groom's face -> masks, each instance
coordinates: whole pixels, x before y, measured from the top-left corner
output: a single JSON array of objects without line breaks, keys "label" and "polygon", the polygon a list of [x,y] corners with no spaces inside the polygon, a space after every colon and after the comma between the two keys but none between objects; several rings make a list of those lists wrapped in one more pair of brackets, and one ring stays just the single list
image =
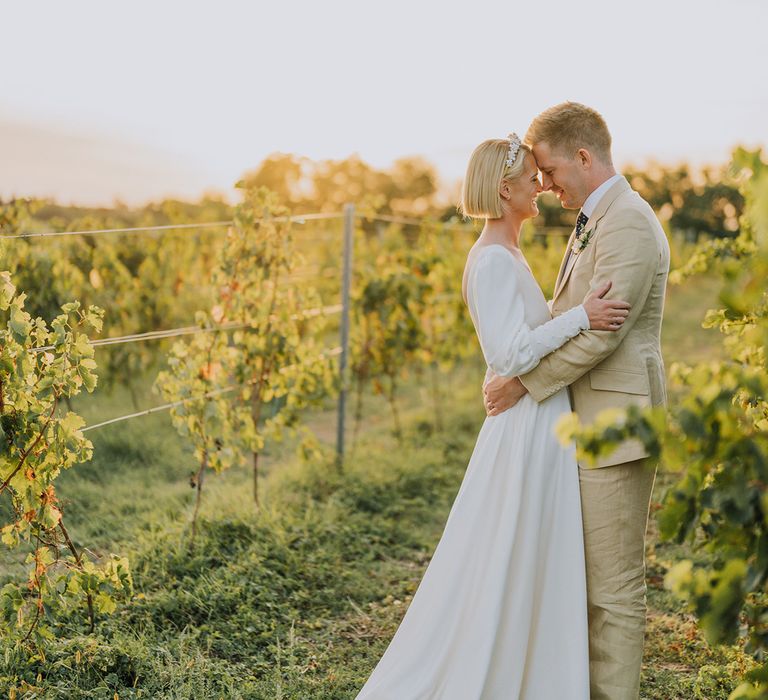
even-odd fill
[{"label": "groom's face", "polygon": [[579,209],[583,204],[588,194],[584,171],[581,160],[577,157],[572,158],[553,150],[547,142],[540,142],[531,147],[542,175],[542,184],[544,191],[552,191],[559,199],[562,207],[569,209]]}]

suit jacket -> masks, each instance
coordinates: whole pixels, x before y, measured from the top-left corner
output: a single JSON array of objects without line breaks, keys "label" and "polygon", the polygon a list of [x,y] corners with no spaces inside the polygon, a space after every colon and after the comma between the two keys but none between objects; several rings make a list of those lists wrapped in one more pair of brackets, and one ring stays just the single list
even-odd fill
[{"label": "suit jacket", "polygon": [[[582,423],[591,424],[600,411],[609,408],[623,408],[632,404],[644,407],[666,403],[665,372],[660,345],[660,336],[666,284],[669,270],[670,254],[667,238],[652,209],[623,177],[609,189],[598,203],[584,230],[591,231],[589,242],[582,250],[565,257],[561,266],[551,308],[555,316],[583,302],[587,294],[610,280],[613,284],[606,297],[628,301],[632,308],[620,331],[585,331],[542,360],[537,367],[519,378],[535,400],[541,401],[568,385],[572,405]],[[648,455],[639,441],[631,440],[622,443],[608,455],[597,460],[596,467],[605,467],[640,459]],[[573,245],[573,233],[567,249]]]}]

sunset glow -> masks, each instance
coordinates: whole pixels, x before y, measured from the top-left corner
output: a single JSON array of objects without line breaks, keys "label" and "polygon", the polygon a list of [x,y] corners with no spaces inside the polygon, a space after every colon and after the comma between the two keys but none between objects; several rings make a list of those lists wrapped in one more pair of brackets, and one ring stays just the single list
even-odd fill
[{"label": "sunset glow", "polygon": [[193,197],[209,187],[227,192],[241,174],[275,151],[295,153],[315,159],[344,158],[354,153],[378,167],[405,155],[422,155],[434,163],[447,183],[461,177],[470,151],[481,140],[514,130],[523,133],[531,118],[547,106],[571,98],[601,110],[611,127],[618,163],[660,161],[725,162],[734,144],[757,145],[767,142],[768,82],[756,79],[765,66],[768,51],[761,35],[768,24],[768,5],[754,0],[650,2],[616,9],[616,3],[592,0],[576,5],[558,0],[540,8],[487,0],[469,6],[456,2],[326,2],[193,4],[142,0],[123,6],[80,1],[15,4],[3,9],[6,30],[0,51],[5,67],[0,94],[0,195],[52,195],[64,200],[110,203],[114,196],[133,202],[170,193]]}]

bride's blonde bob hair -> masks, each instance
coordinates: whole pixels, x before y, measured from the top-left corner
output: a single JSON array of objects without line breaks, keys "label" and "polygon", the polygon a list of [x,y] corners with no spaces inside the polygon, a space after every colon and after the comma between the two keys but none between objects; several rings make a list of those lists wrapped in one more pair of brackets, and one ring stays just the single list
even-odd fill
[{"label": "bride's blonde bob hair", "polygon": [[515,180],[523,173],[525,159],[532,155],[529,145],[521,144],[516,157],[511,166],[507,166],[506,162],[510,143],[508,139],[489,139],[477,146],[471,155],[462,188],[459,210],[463,216],[477,218],[498,218],[502,217],[501,199],[499,188],[503,180]]}]

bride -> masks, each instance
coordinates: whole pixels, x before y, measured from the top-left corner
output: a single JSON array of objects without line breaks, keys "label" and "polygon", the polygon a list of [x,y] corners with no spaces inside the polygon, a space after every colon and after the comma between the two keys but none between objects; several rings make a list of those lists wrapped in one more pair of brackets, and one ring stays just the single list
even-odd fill
[{"label": "bride", "polygon": [[[485,419],[443,533],[424,576],[393,639],[356,700],[589,700],[589,670],[585,571],[577,465],[574,446],[562,447],[552,433],[559,416],[571,410],[566,388],[539,404],[527,394],[510,410]],[[513,133],[509,139],[486,140],[473,151],[464,181],[461,207],[465,215],[486,219],[480,236],[468,253],[462,289],[490,373],[510,377],[528,372],[544,357],[584,330],[618,331],[628,314],[629,304],[603,299],[611,283],[585,297],[585,302],[554,319],[519,245],[522,222],[539,214],[535,199],[542,190],[533,153]]]}]

